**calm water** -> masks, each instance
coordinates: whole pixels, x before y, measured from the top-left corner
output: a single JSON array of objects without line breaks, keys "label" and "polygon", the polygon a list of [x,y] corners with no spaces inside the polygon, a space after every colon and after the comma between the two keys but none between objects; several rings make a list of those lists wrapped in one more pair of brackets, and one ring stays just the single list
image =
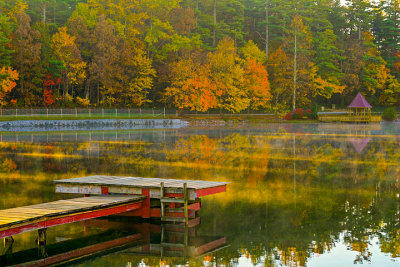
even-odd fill
[{"label": "calm water", "polygon": [[[350,266],[356,264],[368,264],[372,266],[400,266],[400,124],[389,123],[381,125],[295,124],[252,125],[235,127],[134,131],[77,132],[26,134],[4,134],[0,136],[0,205],[1,209],[50,201],[74,196],[55,194],[52,180],[96,174],[212,180],[231,182],[226,193],[203,198],[200,223],[196,234],[204,241],[226,237],[227,247],[202,257],[184,259],[177,257],[165,258],[165,265],[187,264],[193,266]],[[50,256],[66,251],[111,240],[127,240],[138,232],[147,233],[152,243],[160,242],[159,231],[150,229],[160,227],[156,221],[148,223],[118,218],[108,218],[49,228],[46,256]],[[126,246],[73,264],[80,266],[160,266],[160,256],[137,254],[138,242],[127,242]],[[35,232],[17,235],[11,251],[5,252],[1,242],[0,249],[0,264],[28,261],[44,255],[35,245]]]}]

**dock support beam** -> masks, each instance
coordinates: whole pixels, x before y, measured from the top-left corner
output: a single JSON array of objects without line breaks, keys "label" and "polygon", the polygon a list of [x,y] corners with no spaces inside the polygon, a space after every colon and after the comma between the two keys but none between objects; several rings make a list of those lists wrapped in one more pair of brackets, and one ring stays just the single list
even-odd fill
[{"label": "dock support beam", "polygon": [[189,218],[188,211],[188,198],[187,183],[184,183],[184,213],[185,221],[185,225],[188,225]]},{"label": "dock support beam", "polygon": [[7,237],[5,237],[4,240],[4,249],[3,253],[4,255],[8,255],[12,254],[12,249],[14,241],[13,237],[11,236]]},{"label": "dock support beam", "polygon": [[44,245],[46,244],[47,228],[42,228],[44,229],[39,229],[38,232],[37,244],[40,245]]},{"label": "dock support beam", "polygon": [[38,254],[39,258],[45,259],[44,258],[48,257],[47,251],[46,248],[46,242],[47,232],[47,228],[43,228],[38,230],[37,244],[38,246]]}]

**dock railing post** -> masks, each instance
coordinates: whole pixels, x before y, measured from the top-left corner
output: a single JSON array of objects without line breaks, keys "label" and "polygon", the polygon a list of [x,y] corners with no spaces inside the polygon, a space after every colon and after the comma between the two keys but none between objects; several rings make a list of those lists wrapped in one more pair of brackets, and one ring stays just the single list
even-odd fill
[{"label": "dock railing post", "polygon": [[188,196],[187,187],[187,183],[184,183],[183,187],[184,191],[184,211],[185,221],[185,225],[188,225],[189,216],[188,215]]},{"label": "dock railing post", "polygon": [[[163,198],[164,196],[164,182],[161,182],[160,187],[160,198]],[[161,207],[161,217],[162,219],[165,215],[165,208],[164,203],[160,201]]]}]

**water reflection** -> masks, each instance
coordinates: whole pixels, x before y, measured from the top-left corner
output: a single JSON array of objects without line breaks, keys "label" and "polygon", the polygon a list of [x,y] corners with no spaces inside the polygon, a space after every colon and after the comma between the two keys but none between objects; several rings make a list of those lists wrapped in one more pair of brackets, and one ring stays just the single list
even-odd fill
[{"label": "water reflection", "polygon": [[174,263],[184,264],[190,257],[195,262],[205,258],[217,257],[216,251],[226,246],[226,238],[221,236],[206,236],[198,235],[199,221],[188,226],[180,225],[134,222],[130,219],[114,216],[107,219],[95,219],[73,225],[74,230],[83,229],[83,234],[78,237],[65,235],[61,232],[53,230],[52,243],[47,245],[42,244],[35,248],[30,248],[13,253],[13,243],[4,243],[4,251],[0,256],[0,266],[45,266],[54,264],[65,263],[86,266],[99,266],[96,257],[101,256],[101,265],[114,266],[114,258],[123,256],[124,260],[137,263],[143,262],[151,265],[155,262]]},{"label": "water reflection", "polygon": [[[226,193],[205,199],[201,210],[202,226],[198,232],[203,235],[226,236],[230,246],[218,252],[218,264],[230,265],[239,263],[294,266],[334,263],[338,265],[350,265],[354,262],[398,266],[400,254],[400,125],[393,123],[378,125],[314,124],[303,125],[297,124],[259,126],[255,125],[242,126],[238,128],[208,128],[148,131],[54,133],[26,135],[2,134],[0,168],[0,193],[4,196],[0,201],[0,208],[7,208],[54,200],[65,196],[55,194],[51,180],[96,174],[189,179],[220,180],[231,182]],[[116,253],[107,257],[107,261],[125,265],[129,260],[125,255]],[[160,264],[159,257],[148,261],[147,265]],[[102,265],[104,258],[96,258],[92,263]],[[203,265],[203,260],[192,264]]]}]

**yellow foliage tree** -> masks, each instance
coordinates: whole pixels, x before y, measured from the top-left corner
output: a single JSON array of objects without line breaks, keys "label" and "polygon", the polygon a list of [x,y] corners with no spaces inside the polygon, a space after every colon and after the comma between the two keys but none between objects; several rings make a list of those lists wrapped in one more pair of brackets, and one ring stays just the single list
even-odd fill
[{"label": "yellow foliage tree", "polygon": [[12,69],[11,67],[2,67],[4,68],[0,68],[0,105],[2,106],[6,104],[5,99],[4,99],[8,92],[9,93],[16,86],[16,82],[19,78],[19,75],[17,71]]},{"label": "yellow foliage tree", "polygon": [[51,44],[51,48],[57,57],[63,64],[65,68],[64,75],[64,79],[65,87],[64,95],[68,94],[68,85],[78,85],[82,84],[86,77],[86,64],[81,57],[80,52],[75,43],[75,37],[68,34],[66,27],[60,27],[57,33],[52,36]]}]

